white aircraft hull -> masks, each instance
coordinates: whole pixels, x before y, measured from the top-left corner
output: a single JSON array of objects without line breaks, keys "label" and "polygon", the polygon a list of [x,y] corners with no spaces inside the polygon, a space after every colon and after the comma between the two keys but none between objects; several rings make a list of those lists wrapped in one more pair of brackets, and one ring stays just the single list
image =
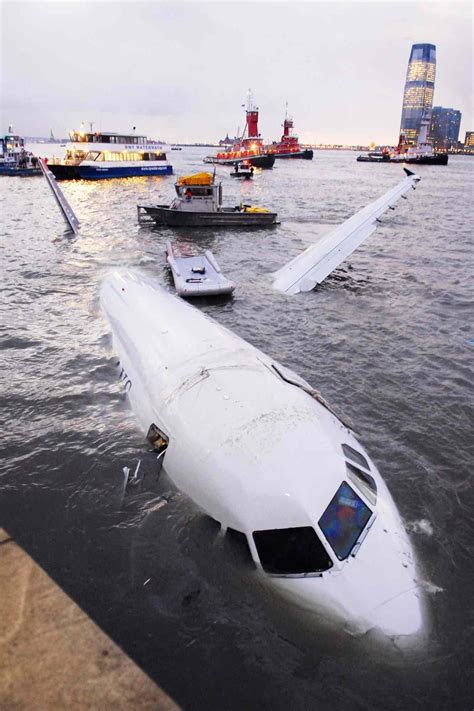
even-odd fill
[{"label": "white aircraft hull", "polygon": [[[146,434],[152,422],[170,439],[164,458],[164,468],[174,483],[225,528],[230,527],[245,534],[253,560],[274,587],[306,608],[331,611],[349,626],[361,632],[376,627],[391,635],[413,635],[423,628],[422,602],[413,551],[391,496],[375,466],[352,433],[301,378],[147,278],[128,272],[114,272],[104,280],[100,302],[112,328],[114,348],[120,357],[120,375],[134,412]],[[298,537],[303,529],[314,537],[314,549],[324,564],[311,562],[311,570],[287,572],[288,562],[268,562],[268,555],[256,537],[273,532],[287,536],[287,529],[295,530]],[[349,553],[341,555],[341,541],[337,537],[340,515],[353,514],[351,507],[369,517]],[[348,458],[340,445],[348,446],[362,457],[377,492],[375,505],[371,492],[356,486],[348,477]],[[327,508],[336,493],[337,517],[327,522]],[[330,541],[335,525],[337,538]]]}]

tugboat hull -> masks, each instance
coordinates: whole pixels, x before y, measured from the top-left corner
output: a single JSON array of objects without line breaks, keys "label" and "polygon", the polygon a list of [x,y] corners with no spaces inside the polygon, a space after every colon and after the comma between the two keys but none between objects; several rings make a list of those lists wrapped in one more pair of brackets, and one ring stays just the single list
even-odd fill
[{"label": "tugboat hull", "polygon": [[277,214],[269,212],[247,212],[235,210],[232,208],[225,208],[216,212],[190,212],[172,209],[166,206],[149,206],[143,205],[138,208],[144,211],[157,225],[173,227],[215,227],[228,226],[226,227],[271,226],[277,224]]},{"label": "tugboat hull", "polygon": [[275,162],[275,156],[272,154],[263,154],[265,155],[249,156],[244,156],[240,158],[219,158],[210,156],[203,160],[206,163],[233,166],[239,165],[244,161],[251,164],[252,166],[264,169],[268,169],[272,168]]},{"label": "tugboat hull", "polygon": [[[443,153],[441,154],[437,154],[430,156],[420,156],[408,157],[404,159],[404,163],[415,164],[438,165],[448,165],[448,153]],[[392,162],[398,162],[397,160]]]},{"label": "tugboat hull", "polygon": [[427,165],[448,165],[448,154],[440,153],[442,154],[437,154],[422,156],[410,156],[393,158],[374,155],[375,156],[367,155],[361,155],[356,158],[357,162],[393,163],[399,164],[403,163],[408,164],[414,164],[418,165],[422,164]]},{"label": "tugboat hull", "polygon": [[313,160],[313,149],[304,149],[296,152],[282,153],[276,153],[274,158],[293,159],[298,159]]}]

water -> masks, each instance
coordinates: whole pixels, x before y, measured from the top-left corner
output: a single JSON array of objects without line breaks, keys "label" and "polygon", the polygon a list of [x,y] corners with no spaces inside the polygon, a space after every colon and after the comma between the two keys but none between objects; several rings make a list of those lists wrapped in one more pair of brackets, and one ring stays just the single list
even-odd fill
[{"label": "water", "polygon": [[[62,183],[62,187],[82,223],[79,236],[69,237],[44,179],[2,178],[2,370],[4,386],[4,462],[0,482],[0,522],[48,572],[136,661],[186,709],[471,709],[473,633],[472,600],[473,517],[472,456],[472,367],[474,335],[472,301],[472,235],[468,217],[474,162],[468,157],[450,157],[449,167],[419,167],[421,184],[328,282],[314,292],[289,298],[272,290],[270,274],[296,253],[396,183],[404,174],[397,165],[356,164],[354,152],[316,152],[314,161],[277,162],[275,169],[258,173],[253,182],[237,183],[220,167],[226,204],[259,203],[278,210],[282,225],[269,231],[154,231],[137,225],[136,203],[172,200],[174,178]],[[411,536],[422,570],[431,622],[427,641],[420,650],[398,648],[373,637],[353,638],[316,620],[309,623],[261,589],[239,553],[164,475],[157,477],[154,463],[117,380],[110,337],[98,305],[98,285],[109,267],[126,264],[169,284],[164,264],[165,240],[175,240],[186,253],[212,248],[225,274],[237,283],[234,299],[200,304],[210,315],[309,380],[336,407],[350,418],[388,483]],[[179,174],[203,169],[204,149],[189,148],[168,154]],[[145,479],[140,486],[124,494],[123,466],[133,469],[141,458]],[[41,155],[51,155],[59,146],[33,147]]]}]

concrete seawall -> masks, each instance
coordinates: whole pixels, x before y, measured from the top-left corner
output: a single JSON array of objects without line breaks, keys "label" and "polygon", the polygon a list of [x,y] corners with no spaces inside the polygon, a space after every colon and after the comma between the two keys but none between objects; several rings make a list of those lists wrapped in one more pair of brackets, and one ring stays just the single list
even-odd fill
[{"label": "concrete seawall", "polygon": [[17,711],[33,709],[39,711],[96,709],[117,711],[123,709],[166,711],[176,711],[178,707],[49,577],[4,531],[0,528],[0,708],[6,711]]}]

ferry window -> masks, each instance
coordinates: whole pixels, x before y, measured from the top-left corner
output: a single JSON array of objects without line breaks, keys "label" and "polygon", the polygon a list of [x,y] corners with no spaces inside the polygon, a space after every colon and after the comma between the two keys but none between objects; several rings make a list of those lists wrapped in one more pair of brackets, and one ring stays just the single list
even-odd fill
[{"label": "ferry window", "polygon": [[346,482],[342,482],[334,497],[318,522],[319,526],[340,561],[348,557],[372,515],[371,510]]},{"label": "ferry window", "polygon": [[377,488],[376,483],[372,476],[351,464],[346,462],[346,469],[349,478],[374,506],[377,500]]},{"label": "ferry window", "polygon": [[369,470],[371,469],[365,457],[359,452],[347,444],[343,443],[341,446],[345,456],[349,459],[358,464],[364,467]]},{"label": "ferry window", "polygon": [[253,537],[262,567],[267,573],[283,575],[318,573],[328,570],[333,564],[328,554],[313,527],[303,527],[253,531]]}]

